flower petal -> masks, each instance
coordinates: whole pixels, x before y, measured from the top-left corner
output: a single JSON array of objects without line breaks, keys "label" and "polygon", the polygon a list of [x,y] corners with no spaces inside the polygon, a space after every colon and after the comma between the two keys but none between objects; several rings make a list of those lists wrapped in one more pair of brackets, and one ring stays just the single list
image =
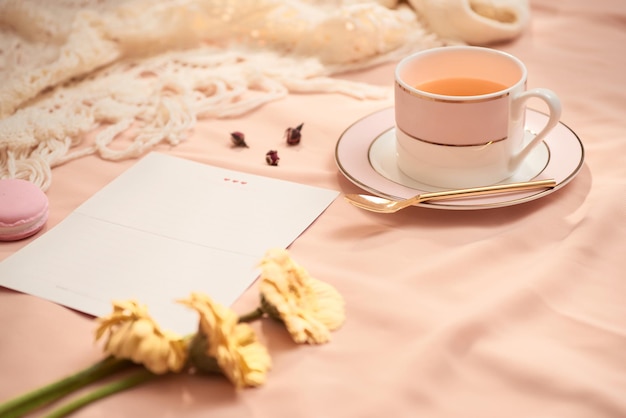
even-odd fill
[{"label": "flower petal", "polygon": [[271,306],[271,311],[275,311],[296,343],[308,343],[315,344],[324,343],[330,340],[330,332],[339,328],[345,320],[344,300],[340,293],[330,284],[310,277],[307,271],[291,259],[287,251],[280,249],[269,250],[261,263],[261,276],[260,289],[263,300]]},{"label": "flower petal", "polygon": [[187,353],[184,347],[184,340],[175,334],[162,332],[157,324],[149,315],[146,307],[133,301],[113,302],[113,311],[109,316],[97,319],[101,323],[96,332],[96,341],[107,334],[107,339],[104,345],[105,352],[118,358],[127,359],[143,365],[153,373],[160,374],[170,371],[177,372],[183,369],[186,359]]},{"label": "flower petal", "polygon": [[197,311],[200,316],[199,332],[206,338],[206,356],[216,359],[218,365],[223,374],[237,387],[256,386],[264,383],[266,375],[271,366],[271,360],[266,348],[258,342],[256,335],[250,325],[238,323],[238,317],[233,311],[214,302],[206,295],[198,293],[192,293],[189,299],[179,301]]}]

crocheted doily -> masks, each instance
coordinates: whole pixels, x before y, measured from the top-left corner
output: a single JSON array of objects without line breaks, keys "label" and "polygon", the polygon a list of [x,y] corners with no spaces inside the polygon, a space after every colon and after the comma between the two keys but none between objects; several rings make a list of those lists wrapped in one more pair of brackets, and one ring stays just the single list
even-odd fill
[{"label": "crocheted doily", "polygon": [[[417,0],[399,4],[394,0],[364,1],[352,0],[88,0],[0,0],[0,123],[0,178],[21,178],[30,180],[45,190],[50,186],[52,167],[94,152],[104,159],[116,160],[139,156],[158,143],[176,144],[185,139],[198,118],[219,118],[236,116],[293,92],[329,92],[346,94],[359,99],[380,99],[390,95],[390,89],[344,80],[334,75],[400,58],[413,51],[454,42],[468,42],[462,23],[453,31],[435,32],[441,10],[451,11],[458,21],[482,25],[490,41],[511,38],[521,31],[527,18],[524,7],[511,9],[512,0],[500,7],[495,7],[487,0],[478,3],[465,0]],[[130,145],[122,149],[110,145],[123,131]],[[94,141],[84,145],[86,133],[95,131]],[[431,10],[431,3],[438,3],[437,10]]]}]

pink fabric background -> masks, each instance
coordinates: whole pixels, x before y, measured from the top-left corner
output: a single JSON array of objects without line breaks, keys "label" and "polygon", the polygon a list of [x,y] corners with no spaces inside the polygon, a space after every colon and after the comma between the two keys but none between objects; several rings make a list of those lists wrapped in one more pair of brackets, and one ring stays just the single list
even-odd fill
[{"label": "pink fabric background", "polygon": [[[379,215],[357,210],[339,198],[291,247],[292,255],[316,277],[334,284],[346,297],[348,321],[327,346],[295,346],[283,330],[269,323],[254,324],[268,344],[275,363],[265,387],[236,393],[224,379],[178,377],[116,395],[79,411],[77,417],[417,417],[626,417],[626,144],[626,4],[621,0],[532,0],[532,26],[519,40],[497,46],[520,57],[529,68],[529,87],[549,87],[559,94],[564,106],[563,121],[581,137],[586,149],[586,164],[572,184],[543,199],[513,207],[476,212],[445,211],[414,208],[392,215]],[[335,189],[345,193],[360,191],[339,174],[333,158],[337,138],[352,122],[392,102],[359,101],[336,95],[294,95],[237,119],[201,121],[188,141],[176,147],[157,150],[213,165]],[[0,288],[0,401],[94,363],[102,355],[92,341],[95,326],[91,318],[37,298]],[[86,157],[55,169],[49,196],[51,208],[48,229],[136,161],[110,162]],[[393,87],[392,64],[349,76]],[[304,121],[303,141],[299,147],[283,148],[283,130]],[[250,149],[231,150],[228,133],[234,130],[246,131]],[[257,293],[253,286],[233,307],[243,313],[256,307]],[[27,244],[29,240],[0,244],[0,260]],[[279,148],[281,159],[278,168],[265,165],[264,153]]]}]

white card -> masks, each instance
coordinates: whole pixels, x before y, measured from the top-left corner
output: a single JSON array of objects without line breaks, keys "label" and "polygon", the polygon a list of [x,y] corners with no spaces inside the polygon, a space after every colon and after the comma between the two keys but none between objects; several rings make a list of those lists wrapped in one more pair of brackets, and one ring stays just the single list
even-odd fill
[{"label": "white card", "polygon": [[40,297],[95,316],[111,313],[111,300],[135,299],[147,305],[150,313],[163,328],[184,334],[196,331],[197,315],[175,301],[196,291],[206,293],[222,305],[231,305],[254,281],[258,275],[257,265],[267,250],[274,247],[286,248],[317,218],[339,194],[335,191],[218,168],[158,153],[150,153],[79,207],[55,227],[0,263],[0,285]]}]

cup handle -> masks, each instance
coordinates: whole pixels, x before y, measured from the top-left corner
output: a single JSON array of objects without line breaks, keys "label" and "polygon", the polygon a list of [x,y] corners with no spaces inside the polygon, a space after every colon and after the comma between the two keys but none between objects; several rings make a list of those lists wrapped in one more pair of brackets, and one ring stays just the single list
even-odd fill
[{"label": "cup handle", "polygon": [[517,95],[513,100],[513,114],[515,118],[523,118],[526,110],[526,101],[533,97],[541,99],[547,104],[549,111],[549,118],[543,129],[527,144],[523,148],[512,160],[512,166],[515,167],[525,159],[535,146],[541,143],[546,134],[551,130],[559,123],[561,116],[562,108],[560,100],[556,94],[551,90],[544,88],[536,88],[525,91]]}]

